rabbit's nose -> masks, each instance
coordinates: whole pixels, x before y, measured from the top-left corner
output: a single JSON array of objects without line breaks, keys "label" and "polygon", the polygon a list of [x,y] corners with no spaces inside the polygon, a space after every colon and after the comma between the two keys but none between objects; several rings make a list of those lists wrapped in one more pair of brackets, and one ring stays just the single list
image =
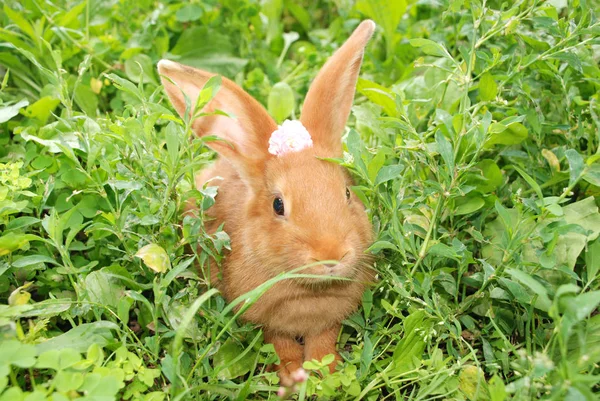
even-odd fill
[{"label": "rabbit's nose", "polygon": [[323,265],[330,268],[334,267],[339,264],[346,255],[351,251],[347,248],[335,243],[330,243],[322,242],[320,246],[313,250],[311,259],[318,262],[324,261]]},{"label": "rabbit's nose", "polygon": [[322,273],[328,276],[338,276],[343,275],[346,269],[343,260],[346,256],[351,253],[351,250],[347,249],[341,251],[325,253],[317,255],[318,254],[313,254],[311,261],[315,263],[319,263],[321,265]]}]

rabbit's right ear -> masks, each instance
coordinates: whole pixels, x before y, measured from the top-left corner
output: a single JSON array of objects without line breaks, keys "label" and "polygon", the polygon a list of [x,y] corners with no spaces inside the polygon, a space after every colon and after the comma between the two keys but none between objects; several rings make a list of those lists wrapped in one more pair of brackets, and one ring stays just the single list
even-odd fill
[{"label": "rabbit's right ear", "polygon": [[375,23],[370,20],[365,20],[358,26],[350,37],[325,64],[311,85],[306,97],[301,114],[301,120],[303,124],[311,134],[316,147],[320,148],[321,154],[330,157],[342,157],[342,137],[351,109],[360,68],[365,48],[376,27]]},{"label": "rabbit's right ear", "polygon": [[[214,135],[226,141],[207,141],[207,145],[216,151],[230,162],[245,181],[253,181],[255,177],[260,177],[265,161],[271,156],[268,152],[268,143],[271,133],[277,129],[277,124],[269,115],[262,105],[232,81],[223,77],[221,89],[202,111],[207,112],[212,112],[218,109],[234,116],[234,118],[222,115],[211,115],[198,118],[192,122],[192,128],[198,136]],[[179,115],[183,117],[186,111],[184,93],[191,100],[192,108],[204,85],[214,74],[167,60],[161,60],[158,64],[158,70],[167,95]]]}]

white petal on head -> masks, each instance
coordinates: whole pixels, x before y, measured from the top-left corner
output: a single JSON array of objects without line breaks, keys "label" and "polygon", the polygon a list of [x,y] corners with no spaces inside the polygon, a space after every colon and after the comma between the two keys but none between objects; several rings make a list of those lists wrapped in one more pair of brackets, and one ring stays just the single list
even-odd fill
[{"label": "white petal on head", "polygon": [[302,124],[299,120],[285,120],[282,125],[278,126],[278,129],[273,132],[269,140],[269,153],[278,156],[284,155],[289,152],[296,152],[313,146],[311,135]]}]

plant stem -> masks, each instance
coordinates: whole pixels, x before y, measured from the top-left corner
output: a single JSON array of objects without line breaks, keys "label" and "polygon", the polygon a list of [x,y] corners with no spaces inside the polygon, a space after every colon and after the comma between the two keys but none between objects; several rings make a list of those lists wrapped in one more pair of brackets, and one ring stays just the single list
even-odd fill
[{"label": "plant stem", "polygon": [[419,256],[415,264],[411,270],[411,275],[412,277],[423,260],[426,255],[427,250],[429,241],[436,226],[438,216],[445,202],[444,201],[445,197],[441,194],[440,194],[436,208],[432,216],[428,230],[419,252]]}]

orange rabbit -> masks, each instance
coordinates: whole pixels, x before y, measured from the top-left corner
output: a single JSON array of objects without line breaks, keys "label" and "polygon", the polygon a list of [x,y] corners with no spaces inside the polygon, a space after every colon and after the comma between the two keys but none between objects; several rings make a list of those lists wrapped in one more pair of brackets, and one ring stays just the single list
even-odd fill
[{"label": "orange rabbit", "polygon": [[[375,28],[373,21],[363,21],[347,41],[326,63],[312,84],[303,106],[300,121],[310,134],[313,144],[301,150],[275,155],[269,152],[269,139],[278,126],[259,103],[230,80],[224,79],[220,90],[204,111],[219,109],[232,114],[237,118],[215,115],[195,119],[192,126],[197,135],[215,135],[227,140],[208,143],[221,157],[197,177],[196,184],[200,187],[209,179],[216,177],[208,185],[219,185],[216,203],[209,210],[209,215],[215,219],[207,223],[209,230],[214,230],[222,223],[231,240],[231,250],[225,257],[220,274],[213,271],[210,278],[227,300],[231,301],[281,273],[318,261],[340,261],[336,263],[316,264],[300,272],[323,276],[322,279],[289,279],[278,282],[244,313],[243,319],[263,326],[265,341],[273,344],[280,359],[279,374],[284,384],[290,383],[290,374],[302,366],[304,360],[321,359],[328,354],[334,354],[337,360],[329,366],[332,371],[340,358],[336,351],[336,342],[342,320],[357,308],[366,285],[375,280],[365,252],[372,240],[372,229],[362,204],[349,189],[351,181],[346,171],[338,165],[319,158],[342,157],[342,137],[352,104],[358,75],[365,47]],[[163,59],[158,65],[164,87],[174,107],[181,116],[186,112],[183,91],[193,101],[212,74]],[[346,278],[351,280],[333,280],[330,276]],[[297,341],[298,336],[304,339],[303,345]]]}]

